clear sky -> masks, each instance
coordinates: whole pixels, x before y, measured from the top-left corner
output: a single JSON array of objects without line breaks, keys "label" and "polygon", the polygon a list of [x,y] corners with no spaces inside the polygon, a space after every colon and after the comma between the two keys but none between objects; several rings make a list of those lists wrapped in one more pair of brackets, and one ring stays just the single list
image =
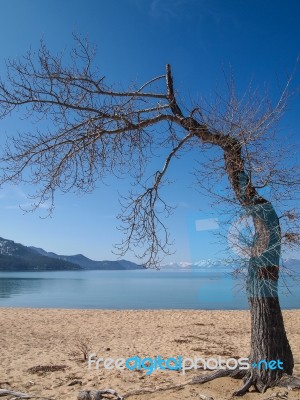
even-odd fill
[{"label": "clear sky", "polygon": [[[0,72],[3,76],[5,58],[18,58],[30,48],[36,49],[42,37],[52,51],[58,51],[70,48],[72,44],[72,31],[89,37],[90,42],[97,45],[97,64],[109,81],[126,84],[132,80],[141,83],[157,75],[163,74],[166,62],[172,64],[176,87],[183,100],[210,94],[222,78],[224,70],[233,69],[238,88],[244,89],[251,80],[258,86],[268,84],[271,88],[271,95],[275,96],[278,82],[283,82],[293,68],[300,53],[300,30],[299,26],[300,2],[292,0],[163,0],[2,0],[0,4],[0,37],[1,43]],[[0,190],[0,236],[28,245],[32,245],[61,254],[73,254],[82,253],[93,259],[116,259],[111,252],[113,244],[121,240],[116,217],[119,211],[118,192],[126,193],[129,181],[110,179],[91,194],[82,196],[57,194],[55,211],[51,218],[41,219],[43,210],[25,215],[19,207],[28,203],[25,186],[12,187],[6,186]],[[195,154],[175,162],[171,177],[175,182],[168,189],[168,197],[171,204],[179,204],[178,209],[168,222],[171,234],[175,241],[176,254],[166,261],[190,261],[195,258],[217,258],[219,248],[212,235],[218,225],[214,220],[219,217],[217,210],[211,208],[209,197],[200,195],[193,188],[193,176],[187,172],[192,170]],[[21,121],[13,118],[0,122],[0,139],[3,144],[6,135],[29,127],[27,121]],[[285,120],[287,128],[293,133],[299,132],[299,97],[293,99]],[[211,219],[202,230],[197,230],[197,219]],[[135,261],[129,253],[127,259]]]}]

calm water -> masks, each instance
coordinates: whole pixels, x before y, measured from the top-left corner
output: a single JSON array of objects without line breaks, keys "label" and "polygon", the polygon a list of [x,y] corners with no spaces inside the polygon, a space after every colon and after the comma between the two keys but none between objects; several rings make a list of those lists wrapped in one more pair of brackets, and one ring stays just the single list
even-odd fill
[{"label": "calm water", "polygon": [[[143,271],[79,271],[57,272],[20,272],[8,273],[0,272],[0,307],[69,308],[134,309],[248,309],[247,302],[241,283],[232,279],[228,273],[213,271]],[[282,307],[287,309],[300,308],[300,285],[294,282],[288,282],[291,294],[283,293],[288,291],[283,288],[280,295]]]}]

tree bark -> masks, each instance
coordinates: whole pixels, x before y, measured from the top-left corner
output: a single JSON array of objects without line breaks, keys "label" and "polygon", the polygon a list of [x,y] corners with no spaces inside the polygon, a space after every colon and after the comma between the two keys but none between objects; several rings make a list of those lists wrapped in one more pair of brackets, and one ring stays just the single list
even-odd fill
[{"label": "tree bark", "polygon": [[251,366],[253,383],[257,390],[263,392],[268,388],[276,385],[284,373],[292,375],[294,363],[292,354],[285,330],[281,311],[278,296],[271,297],[257,297],[249,298],[249,302],[251,315],[251,347],[250,360],[251,364],[257,365],[262,360],[269,362],[275,359],[277,368],[273,370],[265,367],[265,363],[261,363],[261,369]]},{"label": "tree bark", "polygon": [[[255,239],[251,251],[252,253],[249,262],[248,273],[247,290],[251,316],[251,349],[250,358],[252,373],[253,384],[260,392],[264,392],[266,388],[276,385],[284,373],[292,375],[294,363],[293,357],[284,326],[278,295],[279,264],[281,247],[281,238],[279,220],[275,211],[270,202],[263,203],[248,207],[254,222],[255,230]],[[269,364],[274,359],[273,366]]]}]

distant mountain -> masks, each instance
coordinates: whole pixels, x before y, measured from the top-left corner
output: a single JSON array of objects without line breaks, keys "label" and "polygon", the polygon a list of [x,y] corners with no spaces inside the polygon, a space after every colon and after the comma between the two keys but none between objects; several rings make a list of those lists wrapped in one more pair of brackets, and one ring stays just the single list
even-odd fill
[{"label": "distant mountain", "polygon": [[40,248],[34,247],[32,246],[28,247],[10,240],[6,239],[0,237],[0,271],[50,271],[54,270],[58,271],[67,270],[130,270],[143,269],[143,267],[127,260],[109,261],[95,261],[88,258],[81,254],[69,256],[61,255],[52,252],[48,252]]},{"label": "distant mountain", "polygon": [[200,270],[219,269],[228,269],[229,267],[225,265],[223,261],[221,260],[217,260],[208,259],[204,260],[199,260],[195,262],[191,263],[192,262],[179,262],[177,263],[173,262],[163,265],[160,266],[161,269],[168,270],[187,270],[196,269]]},{"label": "distant mountain", "polygon": [[[48,252],[40,248],[32,246],[28,247],[10,240],[6,239],[0,237],[0,271],[50,271],[55,270],[59,271],[66,270],[133,270],[144,269],[143,266],[126,260],[108,261],[95,261],[88,258],[81,254],[68,256],[64,255],[59,255],[53,252]],[[194,269],[199,270],[230,270],[230,266],[226,266],[222,260],[217,260],[207,259],[198,261],[193,263],[187,262],[170,263],[160,266],[160,270],[190,270]],[[292,269],[296,269],[300,268],[300,260],[291,258],[283,260],[283,265],[287,268]]]},{"label": "distant mountain", "polygon": [[0,237],[0,271],[41,271],[64,270],[81,270],[82,268],[77,264],[64,260],[54,259],[38,253],[32,249],[28,247],[10,240],[5,239]]},{"label": "distant mountain", "polygon": [[[189,262],[172,262],[159,267],[163,270],[207,270],[213,269],[216,270],[230,270],[232,266],[224,264],[224,261],[220,260],[204,259],[206,260],[199,260],[193,263]],[[300,260],[296,259],[283,259],[282,263],[284,267],[291,269],[300,268]]]},{"label": "distant mountain", "polygon": [[31,247],[29,248],[44,256],[50,257],[58,260],[62,260],[77,264],[82,268],[86,270],[130,270],[143,269],[143,266],[137,264],[126,260],[108,261],[95,261],[88,258],[81,254],[73,255],[69,256],[61,255],[51,252],[47,252],[41,248]]}]

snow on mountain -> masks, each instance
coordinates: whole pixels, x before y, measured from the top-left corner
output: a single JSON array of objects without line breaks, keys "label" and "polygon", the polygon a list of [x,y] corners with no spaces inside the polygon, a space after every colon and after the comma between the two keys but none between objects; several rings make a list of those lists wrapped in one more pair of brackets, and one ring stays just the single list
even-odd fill
[{"label": "snow on mountain", "polygon": [[[182,270],[197,269],[202,270],[217,269],[222,270],[226,269],[227,270],[231,270],[232,266],[228,264],[226,266],[226,261],[222,260],[208,259],[199,260],[192,263],[187,261],[177,262],[172,262],[164,264],[159,267],[164,270]],[[282,265],[287,268],[300,268],[300,259],[287,258],[282,260]]]}]

